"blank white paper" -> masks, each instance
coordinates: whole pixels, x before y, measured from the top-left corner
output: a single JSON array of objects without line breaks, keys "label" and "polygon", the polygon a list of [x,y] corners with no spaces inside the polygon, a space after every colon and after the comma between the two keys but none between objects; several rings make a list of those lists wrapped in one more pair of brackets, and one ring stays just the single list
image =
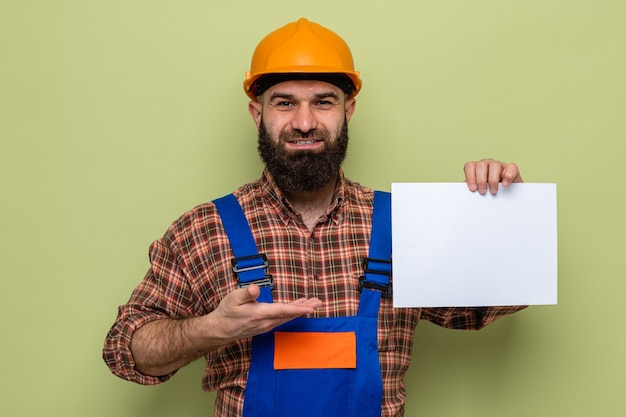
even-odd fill
[{"label": "blank white paper", "polygon": [[557,228],[556,185],[520,183],[503,188],[494,196],[470,192],[465,183],[393,183],[392,188],[393,281],[393,307],[459,307],[557,304]]}]

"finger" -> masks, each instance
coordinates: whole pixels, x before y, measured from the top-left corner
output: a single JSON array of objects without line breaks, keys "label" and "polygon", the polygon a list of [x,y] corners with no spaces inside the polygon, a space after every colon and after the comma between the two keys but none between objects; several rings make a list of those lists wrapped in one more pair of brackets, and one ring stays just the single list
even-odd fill
[{"label": "finger", "polygon": [[285,304],[281,304],[287,309],[294,312],[294,314],[300,311],[304,311],[308,314],[313,312],[322,305],[322,301],[315,297],[307,299],[308,298],[301,298],[293,302]]},{"label": "finger", "polygon": [[468,189],[473,192],[477,191],[478,187],[476,181],[476,164],[473,162],[469,162],[464,165],[465,179]]},{"label": "finger", "polygon": [[322,301],[317,298],[309,298],[311,299],[307,299],[303,304],[305,305],[313,308],[316,309],[322,306]]},{"label": "finger", "polygon": [[314,313],[316,308],[314,306],[305,304],[297,304],[291,303],[287,304],[279,303],[260,303],[259,307],[262,311],[259,316],[267,320],[271,320],[285,322],[298,317]]},{"label": "finger", "polygon": [[503,164],[494,160],[493,162],[489,163],[488,168],[488,175],[487,173],[488,179],[489,189],[492,195],[497,194],[501,177],[503,173]]},{"label": "finger", "polygon": [[233,291],[233,297],[235,304],[240,305],[246,304],[251,302],[255,302],[260,294],[260,289],[256,284],[252,284],[246,287],[237,289]]},{"label": "finger", "polygon": [[292,302],[291,304],[306,305],[317,307],[321,306],[322,304],[321,300],[315,297],[311,298],[301,298]]},{"label": "finger", "polygon": [[476,167],[475,171],[477,188],[478,192],[482,195],[486,194],[488,185],[488,180],[489,164],[492,160],[481,160],[476,163]]},{"label": "finger", "polygon": [[502,186],[507,187],[512,183],[519,182],[523,182],[518,166],[514,163],[506,164],[502,177]]}]

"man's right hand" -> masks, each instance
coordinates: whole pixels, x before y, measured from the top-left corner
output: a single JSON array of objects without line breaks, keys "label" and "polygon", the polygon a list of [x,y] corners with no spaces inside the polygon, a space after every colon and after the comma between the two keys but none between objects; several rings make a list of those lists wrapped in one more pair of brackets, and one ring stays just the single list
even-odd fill
[{"label": "man's right hand", "polygon": [[228,294],[220,303],[216,310],[206,316],[207,326],[223,340],[224,344],[236,340],[250,337],[267,332],[274,328],[295,318],[313,313],[323,304],[318,298],[301,298],[290,303],[266,303],[256,301],[260,293],[260,289],[256,284],[243,288],[237,289]]},{"label": "man's right hand", "polygon": [[295,318],[312,313],[323,304],[318,298],[302,298],[289,303],[266,303],[256,301],[261,291],[257,285],[250,286],[232,291],[222,300],[216,309],[207,315],[185,319],[162,319],[153,321],[136,330],[132,337],[130,348],[135,362],[135,369],[147,375],[160,376],[169,374],[217,347],[239,340],[267,332],[274,328]]}]

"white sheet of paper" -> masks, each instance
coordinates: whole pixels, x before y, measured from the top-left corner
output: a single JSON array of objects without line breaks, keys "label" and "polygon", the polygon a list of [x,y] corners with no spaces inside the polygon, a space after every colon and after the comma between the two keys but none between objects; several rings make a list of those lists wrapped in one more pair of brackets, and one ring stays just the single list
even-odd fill
[{"label": "white sheet of paper", "polygon": [[450,307],[557,304],[557,234],[556,185],[520,183],[502,189],[494,196],[489,193],[483,196],[469,191],[465,183],[392,183],[393,283],[393,307]]}]

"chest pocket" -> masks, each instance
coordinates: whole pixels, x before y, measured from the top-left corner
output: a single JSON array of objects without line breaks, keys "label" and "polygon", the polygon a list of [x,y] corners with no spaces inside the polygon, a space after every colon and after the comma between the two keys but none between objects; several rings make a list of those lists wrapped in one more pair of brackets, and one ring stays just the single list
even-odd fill
[{"label": "chest pocket", "polygon": [[356,368],[356,332],[274,332],[274,370],[297,369],[325,369],[329,368],[352,369]]}]

